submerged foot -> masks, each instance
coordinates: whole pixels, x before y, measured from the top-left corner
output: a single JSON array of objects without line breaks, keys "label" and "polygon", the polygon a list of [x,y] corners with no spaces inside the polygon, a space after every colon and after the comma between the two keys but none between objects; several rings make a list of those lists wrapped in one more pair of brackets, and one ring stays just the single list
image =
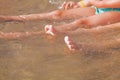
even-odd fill
[{"label": "submerged foot", "polygon": [[79,50],[79,45],[74,42],[67,36],[65,36],[64,40],[66,44],[70,51],[74,51]]},{"label": "submerged foot", "polygon": [[53,36],[57,35],[59,32],[51,25],[46,25],[45,28],[45,33]]}]

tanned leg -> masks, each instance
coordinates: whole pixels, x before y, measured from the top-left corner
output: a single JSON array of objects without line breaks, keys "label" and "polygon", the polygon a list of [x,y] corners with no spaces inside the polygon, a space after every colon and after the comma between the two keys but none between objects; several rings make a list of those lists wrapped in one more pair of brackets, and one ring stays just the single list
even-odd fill
[{"label": "tanned leg", "polygon": [[26,37],[38,35],[41,35],[45,33],[42,31],[37,31],[35,32],[10,32],[8,33],[0,32],[0,38],[3,39],[16,39]]},{"label": "tanned leg", "polygon": [[84,17],[90,16],[95,14],[95,9],[91,8],[76,8],[76,9],[62,10],[58,10],[46,13],[34,14],[23,15],[13,16],[6,16],[0,15],[0,21],[22,21],[37,20],[46,20],[44,19],[51,20],[57,20],[70,19]]},{"label": "tanned leg", "polygon": [[89,43],[77,43],[70,39],[71,38],[67,36],[66,35],[64,39],[65,43],[71,52],[72,51],[79,51],[89,49],[90,50],[103,51],[107,49],[110,49],[118,47],[120,44],[120,39],[110,40],[98,42],[96,43],[97,42]]},{"label": "tanned leg", "polygon": [[71,31],[81,28],[87,28],[87,29],[99,26],[103,26],[109,24],[120,22],[120,17],[119,19],[120,15],[120,12],[105,12],[107,13],[103,13],[101,14],[95,15],[80,19],[77,20],[68,24],[57,26],[53,27],[52,25],[52,27],[48,25],[46,27],[45,25],[45,30],[48,35],[49,33],[49,32],[55,35],[57,33],[61,31],[63,32],[64,30],[64,32],[67,31]]}]

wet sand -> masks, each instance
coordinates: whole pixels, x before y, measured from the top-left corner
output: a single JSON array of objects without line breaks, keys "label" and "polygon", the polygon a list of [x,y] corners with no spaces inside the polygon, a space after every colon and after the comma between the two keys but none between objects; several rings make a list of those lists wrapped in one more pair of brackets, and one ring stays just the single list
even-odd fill
[{"label": "wet sand", "polygon": [[[120,78],[120,46],[116,45],[116,47],[101,50],[101,48],[97,47],[90,49],[87,46],[85,51],[78,52],[72,54],[67,48],[63,40],[63,36],[60,36],[60,38],[54,38],[50,36],[46,35],[38,36],[33,36],[25,38],[10,40],[0,39],[0,80],[119,80]],[[3,15],[17,15],[21,14],[38,13],[51,11],[57,8],[56,7],[49,4],[47,0],[11,0],[13,1],[7,0],[0,0],[1,5],[0,6],[0,14]],[[64,22],[58,23],[59,22],[45,21],[30,21],[28,22],[0,22],[0,30],[4,32],[11,32],[21,31],[19,32],[28,31],[36,31],[41,30],[39,31],[44,31],[44,26],[47,24],[52,24],[56,25],[65,23]],[[112,30],[106,34],[103,33],[98,35],[90,34],[83,34],[81,31],[80,35],[73,36],[71,35],[72,39],[76,41],[79,41],[89,43],[93,42],[98,43],[102,41],[111,40],[113,39],[120,38],[120,31],[113,31],[112,33]]]}]

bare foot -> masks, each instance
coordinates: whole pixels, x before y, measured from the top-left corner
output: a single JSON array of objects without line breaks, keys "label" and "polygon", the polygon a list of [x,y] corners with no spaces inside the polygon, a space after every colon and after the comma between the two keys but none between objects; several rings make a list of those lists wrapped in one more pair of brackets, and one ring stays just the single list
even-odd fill
[{"label": "bare foot", "polygon": [[77,44],[71,40],[68,36],[65,36],[64,40],[66,44],[70,51],[72,51],[81,50],[79,49],[80,45],[78,44]]},{"label": "bare foot", "polygon": [[52,35],[53,36],[57,35],[59,32],[60,31],[58,31],[51,25],[46,25],[45,28],[45,33],[48,34]]}]

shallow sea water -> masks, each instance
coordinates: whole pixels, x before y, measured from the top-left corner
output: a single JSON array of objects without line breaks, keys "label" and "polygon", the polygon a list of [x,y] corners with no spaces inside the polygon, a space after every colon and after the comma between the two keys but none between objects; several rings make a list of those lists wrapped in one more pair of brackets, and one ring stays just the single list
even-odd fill
[{"label": "shallow sea water", "polygon": [[[63,36],[62,36],[55,38],[52,37],[47,35],[42,35],[38,36],[33,36],[25,38],[17,39],[12,40],[0,39],[0,80],[120,80],[120,46],[116,45],[118,47],[110,49],[101,50],[100,48],[92,48],[92,50],[87,47],[86,46],[86,50],[72,54],[71,53],[67,48],[63,40]],[[37,13],[48,12],[53,10],[56,9],[56,6],[50,5],[47,0],[0,0],[1,5],[0,6],[0,14],[3,15],[15,15],[24,14]],[[22,23],[18,22],[1,22],[0,25],[0,30],[4,32],[25,31],[37,31],[39,30],[44,31],[44,26],[47,24],[54,24],[54,25],[59,24],[56,22],[48,21],[29,21],[31,22],[26,22]],[[71,36],[74,40],[84,42],[97,42],[118,38],[120,37],[119,31],[115,31],[117,32],[110,32],[107,34],[102,33],[98,36],[91,34],[83,34]],[[58,23],[63,24],[64,22]]]}]

